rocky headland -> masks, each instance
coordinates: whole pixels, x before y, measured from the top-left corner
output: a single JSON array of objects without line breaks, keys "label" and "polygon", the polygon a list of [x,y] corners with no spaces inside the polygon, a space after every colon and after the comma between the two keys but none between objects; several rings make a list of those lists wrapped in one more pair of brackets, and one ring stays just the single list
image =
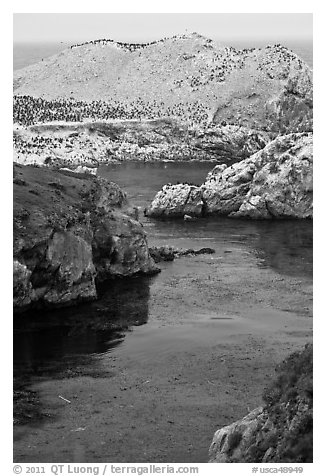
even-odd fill
[{"label": "rocky headland", "polygon": [[125,194],[116,184],[88,175],[83,176],[30,166],[23,166],[14,164],[14,311],[26,310],[32,307],[48,307],[68,305],[97,297],[96,281],[118,277],[157,273],[158,269],[149,253],[146,236],[142,226],[137,220],[137,211],[129,205]]},{"label": "rocky headland", "polygon": [[94,174],[99,164],[119,161],[173,161],[206,160],[229,164],[245,159],[263,148],[279,134],[294,132],[312,131],[312,71],[295,53],[280,45],[269,45],[264,48],[249,48],[238,50],[232,47],[224,47],[194,32],[188,35],[180,35],[144,44],[131,44],[101,39],[73,46],[54,56],[34,65],[16,71],[14,75],[14,161],[23,164],[36,164]]},{"label": "rocky headland", "polygon": [[218,165],[209,173],[205,182],[200,186],[186,184],[166,185],[157,194],[146,212],[147,216],[160,218],[189,216],[200,217],[210,214],[218,214],[233,217],[242,217],[260,219],[283,218],[312,218],[313,180],[313,154],[312,133],[294,133],[278,137],[252,156],[228,167],[226,164]]},{"label": "rocky headland", "polygon": [[248,157],[265,146],[270,140],[270,135],[262,131],[257,131],[240,126],[227,125],[223,126],[212,125],[208,128],[189,128],[173,119],[168,118],[157,120],[122,120],[79,122],[54,122],[24,127],[16,126],[14,133],[14,161],[25,165],[32,164],[48,166],[58,168],[68,168],[75,171],[94,173],[100,164],[129,161],[151,162],[164,161],[194,161],[235,162]]},{"label": "rocky headland", "polygon": [[[154,119],[165,117],[175,117],[187,124],[230,123],[256,129],[271,129],[278,132],[307,130],[307,125],[312,123],[312,71],[295,53],[280,44],[268,45],[264,48],[251,48],[239,49],[223,46],[208,38],[194,33],[186,35],[178,35],[151,43],[135,45],[107,40],[97,40],[74,46],[37,64],[16,71],[14,75],[14,91],[17,96],[30,96],[53,102],[51,108],[43,108],[40,100],[39,107],[20,110],[20,119],[30,123],[58,120],[65,109],[63,120],[81,120],[81,118]],[[14,116],[18,113],[15,107]]]},{"label": "rocky headland", "polygon": [[234,463],[238,462],[273,463],[312,463],[313,459],[312,441],[313,435],[313,345],[308,343],[303,351],[292,354],[281,364],[276,368],[276,379],[269,385],[264,394],[264,406],[255,409],[242,419],[216,431],[209,451],[211,463]]}]

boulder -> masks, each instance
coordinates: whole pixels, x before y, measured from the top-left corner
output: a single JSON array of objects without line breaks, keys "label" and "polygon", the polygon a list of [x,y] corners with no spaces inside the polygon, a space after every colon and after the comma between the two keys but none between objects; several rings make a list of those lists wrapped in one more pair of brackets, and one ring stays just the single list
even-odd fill
[{"label": "boulder", "polygon": [[194,186],[187,184],[177,184],[175,185],[165,185],[160,192],[158,192],[150,206],[146,211],[146,216],[152,217],[169,218],[170,216],[182,218],[187,215],[191,217],[202,216],[203,204],[201,191],[199,187]]},{"label": "boulder", "polygon": [[163,246],[159,247],[151,247],[149,250],[151,255],[155,262],[156,263],[163,261],[173,261],[175,257],[175,250],[173,247],[169,246]]},{"label": "boulder", "polygon": [[237,162],[249,157],[256,152],[264,148],[271,139],[271,136],[266,132],[238,125],[224,124],[226,125],[215,125],[211,124],[197,134],[196,140],[192,143],[200,152],[206,154],[206,157],[222,162],[229,163]]},{"label": "boulder", "polygon": [[112,211],[99,221],[93,222],[93,240],[92,244],[93,252],[93,258],[99,280],[109,276],[113,276],[125,277],[141,273],[152,274],[156,269],[150,256],[148,247],[146,234],[141,224],[136,220],[127,215],[120,212]]}]

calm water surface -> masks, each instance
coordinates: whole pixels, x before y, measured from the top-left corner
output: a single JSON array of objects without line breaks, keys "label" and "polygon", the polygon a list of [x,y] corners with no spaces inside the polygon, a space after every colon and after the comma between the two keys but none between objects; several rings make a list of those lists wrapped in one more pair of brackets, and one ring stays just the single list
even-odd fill
[{"label": "calm water surface", "polygon": [[[64,373],[69,369],[77,369],[96,361],[95,355],[113,351],[122,342],[124,336],[120,329],[147,323],[149,318],[150,290],[151,284],[159,277],[130,279],[104,285],[100,292],[99,301],[57,311],[35,313],[14,320],[14,352],[15,374],[18,387],[23,386],[35,377],[47,377]],[[244,250],[254,258],[257,267],[271,268],[282,276],[294,276],[299,277],[312,276],[312,223],[308,221],[251,221],[212,217],[189,222],[181,220],[157,221],[140,216],[148,235],[150,244],[154,245],[169,244],[179,247],[196,248],[207,246],[214,248],[221,266],[227,265],[232,256],[226,251],[237,249]],[[148,205],[163,184],[185,181],[201,184],[213,163],[178,163],[152,164],[128,163],[119,165],[101,166],[99,174],[119,184],[127,193],[134,204],[142,208]],[[126,352],[131,333],[124,343]],[[164,273],[170,273],[168,267]]]}]

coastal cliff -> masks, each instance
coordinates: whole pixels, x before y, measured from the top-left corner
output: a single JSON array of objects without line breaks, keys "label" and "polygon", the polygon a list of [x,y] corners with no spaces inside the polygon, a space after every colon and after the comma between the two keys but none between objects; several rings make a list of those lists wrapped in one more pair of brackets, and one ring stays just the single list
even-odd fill
[{"label": "coastal cliff", "polygon": [[96,298],[96,280],[144,274],[151,274],[159,271],[149,253],[146,236],[142,226],[137,220],[137,211],[130,207],[124,193],[116,184],[88,175],[69,174],[48,169],[14,164],[14,311],[25,310],[33,306],[42,307],[60,306]]},{"label": "coastal cliff", "polygon": [[209,173],[205,182],[200,187],[188,184],[166,185],[157,194],[146,212],[147,216],[160,218],[169,217],[183,217],[187,215],[195,217],[204,216],[208,214],[217,214],[232,217],[242,217],[260,219],[283,218],[312,218],[313,178],[313,158],[312,133],[297,133],[278,137],[266,145],[266,147],[246,159],[228,167],[226,164],[218,165]]}]

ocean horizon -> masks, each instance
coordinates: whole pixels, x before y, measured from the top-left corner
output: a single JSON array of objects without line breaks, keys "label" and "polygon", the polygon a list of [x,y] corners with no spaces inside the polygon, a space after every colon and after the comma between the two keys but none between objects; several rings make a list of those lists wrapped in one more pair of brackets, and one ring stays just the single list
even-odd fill
[{"label": "ocean horizon", "polygon": [[[15,71],[39,62],[68,48],[76,42],[38,42],[22,43],[18,42],[13,44],[13,70]],[[313,42],[309,40],[275,40],[267,39],[265,40],[222,40],[218,42],[222,45],[232,46],[238,49],[253,47],[262,48],[269,44],[273,44],[280,43],[290,49],[295,53],[313,69]]]}]

